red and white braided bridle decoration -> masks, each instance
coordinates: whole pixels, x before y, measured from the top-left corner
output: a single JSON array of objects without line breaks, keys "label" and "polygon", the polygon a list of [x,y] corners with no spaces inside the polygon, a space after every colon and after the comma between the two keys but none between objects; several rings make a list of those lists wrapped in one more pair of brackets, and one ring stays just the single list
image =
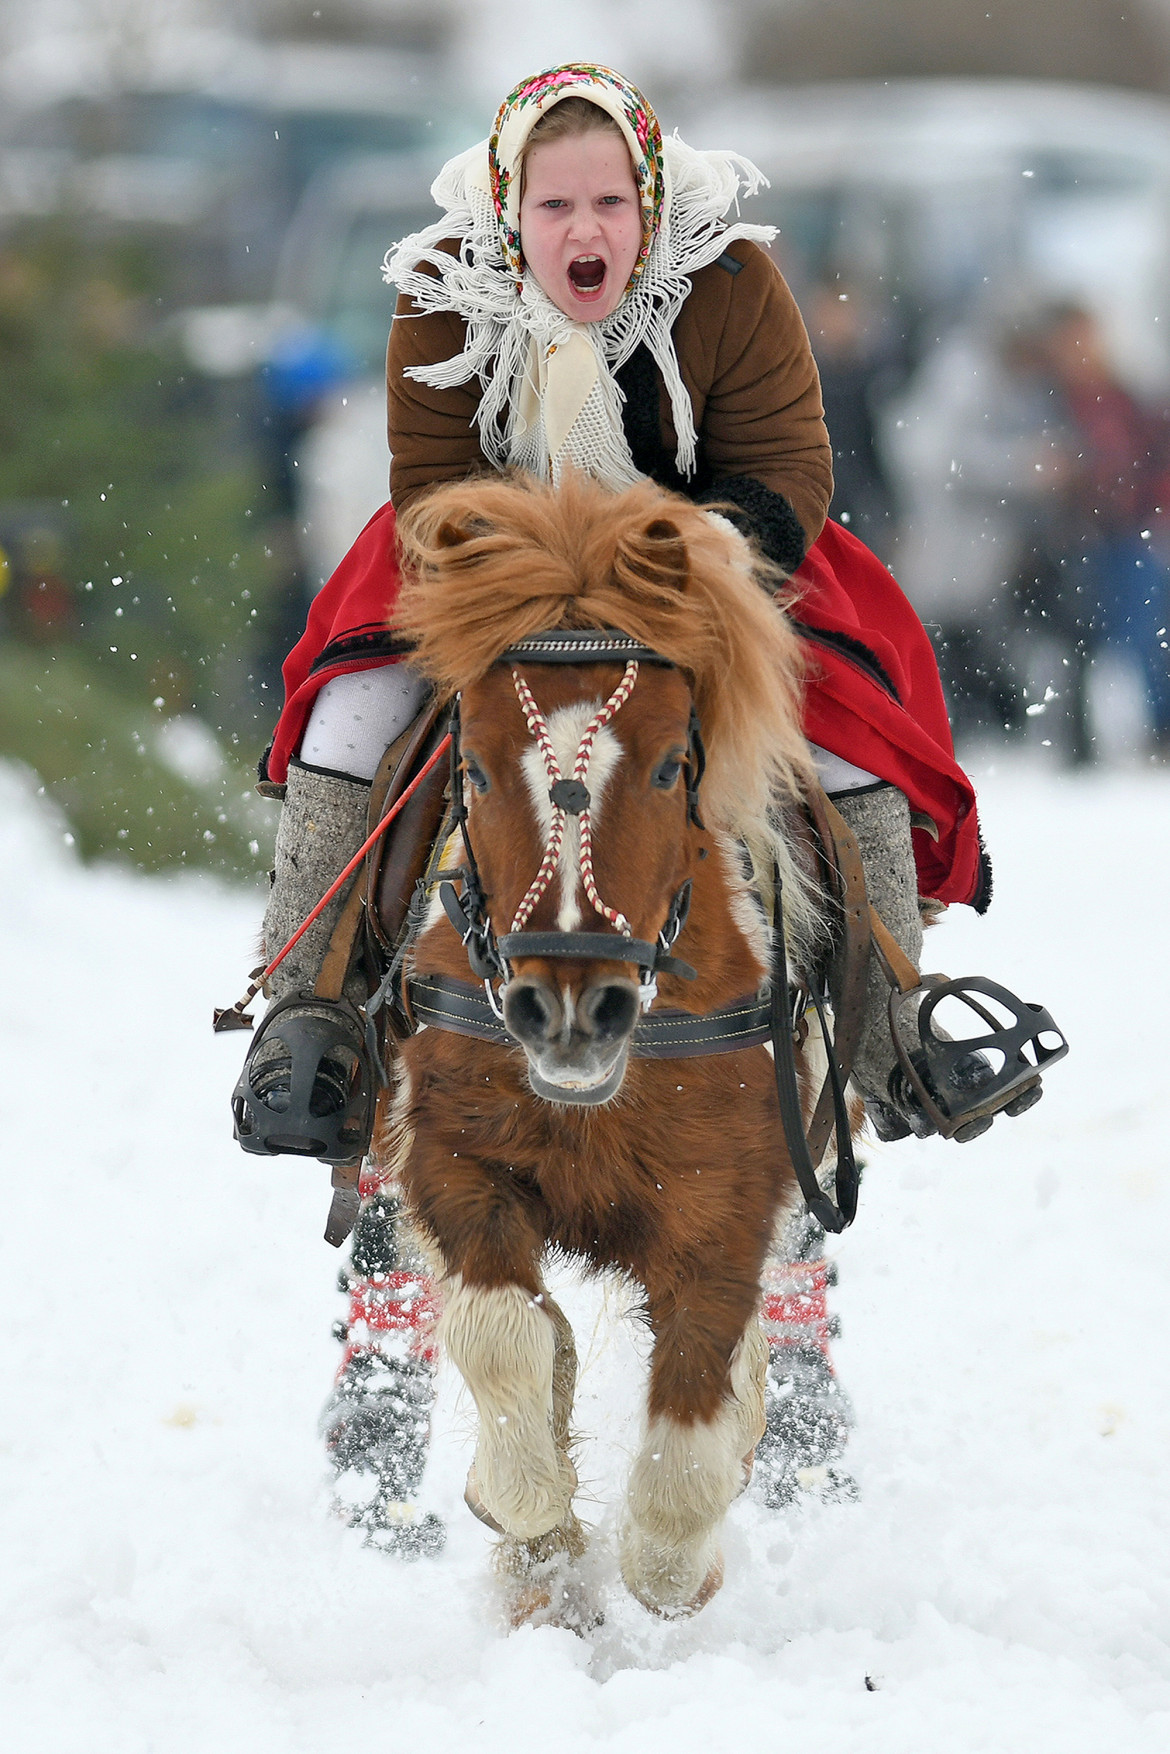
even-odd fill
[{"label": "red and white braided bridle decoration", "polygon": [[[537,875],[518,907],[510,928],[512,934],[521,931],[551,882],[559,862],[565,836],[568,812],[552,799],[552,820],[544,854]],[[572,779],[583,784],[597,735],[613,718],[628,699],[638,678],[638,660],[630,659],[618,687],[589,722],[579,742],[571,774]],[[550,789],[565,778],[555,754],[548,725],[521,671],[512,667],[513,682],[528,728],[536,741],[544,761]],[[588,806],[579,813],[580,865],[584,890],[594,910],[626,937],[633,937],[632,928],[624,915],[603,902],[597,890],[593,868],[590,811]]]}]

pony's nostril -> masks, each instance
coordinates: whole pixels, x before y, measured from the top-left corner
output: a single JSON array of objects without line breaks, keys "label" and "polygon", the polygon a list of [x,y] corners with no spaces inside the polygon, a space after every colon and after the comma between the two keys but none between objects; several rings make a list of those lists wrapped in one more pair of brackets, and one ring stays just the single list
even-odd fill
[{"label": "pony's nostril", "polygon": [[542,1043],[550,1040],[556,1029],[558,1009],[554,994],[534,983],[514,980],[505,990],[503,1005],[505,1026],[514,1037],[521,1042]]},{"label": "pony's nostril", "polygon": [[637,991],[631,981],[604,983],[589,990],[583,996],[579,1008],[595,1039],[620,1039],[631,1034],[637,1020],[639,1005]]}]

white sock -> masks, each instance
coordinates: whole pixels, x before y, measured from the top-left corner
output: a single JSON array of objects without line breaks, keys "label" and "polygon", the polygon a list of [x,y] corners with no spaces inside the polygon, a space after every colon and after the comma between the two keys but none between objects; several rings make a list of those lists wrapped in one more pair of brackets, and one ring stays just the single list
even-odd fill
[{"label": "white sock", "polygon": [[856,766],[845,759],[814,744],[809,744],[810,749],[822,788],[828,795],[868,787],[878,783],[878,776]]},{"label": "white sock", "polygon": [[372,780],[385,751],[418,714],[429,685],[406,661],[393,661],[375,668],[342,675],[325,684],[317,695],[302,738],[299,758],[308,764],[365,780]]}]

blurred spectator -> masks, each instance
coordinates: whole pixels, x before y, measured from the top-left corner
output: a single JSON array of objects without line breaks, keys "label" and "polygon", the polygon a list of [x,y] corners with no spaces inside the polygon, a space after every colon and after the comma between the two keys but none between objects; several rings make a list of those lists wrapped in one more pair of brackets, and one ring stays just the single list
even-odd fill
[{"label": "blurred spectator", "polygon": [[354,376],[357,364],[345,346],[326,330],[306,324],[284,332],[276,340],[259,372],[259,399],[256,439],[264,486],[264,538],[273,563],[273,591],[256,669],[268,687],[279,687],[281,661],[303,630],[306,606],[313,594],[302,538],[298,453],[329,397]]},{"label": "blurred spectator", "polygon": [[834,491],[829,515],[845,524],[888,563],[892,557],[897,519],[893,492],[879,453],[875,408],[890,383],[890,362],[872,340],[863,300],[834,280],[816,286],[806,301],[809,334],[820,375],[827,427],[833,452]]},{"label": "blurred spectator", "polygon": [[47,643],[76,635],[78,623],[76,592],[68,575],[67,544],[60,514],[36,505],[0,505],[0,604],[5,632],[32,643]]},{"label": "blurred spectator", "polygon": [[1065,304],[1046,311],[1039,329],[1036,369],[1047,377],[1055,444],[1049,505],[1038,518],[1032,554],[1024,575],[1029,610],[1069,649],[1071,758],[1078,763],[1092,758],[1088,676],[1093,657],[1108,648],[1123,654],[1142,677],[1152,741],[1157,752],[1170,757],[1170,664],[1167,657],[1168,571],[1162,552],[1168,520],[1163,509],[1170,479],[1166,416],[1143,407],[1120,383],[1109,360],[1096,317],[1079,305]]},{"label": "blurred spectator", "polygon": [[1018,730],[1024,722],[1024,694],[1018,668],[1022,630],[1015,584],[1032,538],[1032,504],[1038,492],[1036,462],[1046,456],[1048,407],[1043,385],[1019,371],[999,334],[986,326],[954,329],[926,359],[886,419],[886,445],[906,509],[894,571],[933,636],[955,731],[961,737],[992,729]]}]

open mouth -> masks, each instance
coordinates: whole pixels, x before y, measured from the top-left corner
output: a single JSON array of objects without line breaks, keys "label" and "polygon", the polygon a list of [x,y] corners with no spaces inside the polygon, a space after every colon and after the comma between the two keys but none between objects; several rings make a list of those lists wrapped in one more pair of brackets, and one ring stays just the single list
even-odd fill
[{"label": "open mouth", "polygon": [[592,1106],[605,1104],[613,1098],[623,1082],[628,1056],[628,1045],[624,1044],[614,1063],[602,1075],[557,1081],[542,1076],[529,1058],[528,1067],[529,1081],[535,1095],[547,1101],[571,1105]]},{"label": "open mouth", "polygon": [[568,277],[575,293],[581,298],[595,296],[601,291],[607,272],[605,261],[597,255],[585,255],[570,262],[568,269]]}]

